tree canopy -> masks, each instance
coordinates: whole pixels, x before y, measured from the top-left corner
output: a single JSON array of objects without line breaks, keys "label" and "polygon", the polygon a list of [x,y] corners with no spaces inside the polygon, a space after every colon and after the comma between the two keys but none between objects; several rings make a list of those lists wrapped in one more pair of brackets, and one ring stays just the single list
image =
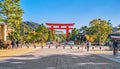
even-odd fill
[{"label": "tree canopy", "polygon": [[91,21],[89,26],[86,30],[86,36],[87,40],[89,40],[93,42],[98,42],[98,43],[102,42],[106,42],[107,40],[108,34],[112,33],[112,24],[108,21],[99,19],[95,19]]},{"label": "tree canopy", "polygon": [[9,27],[15,30],[15,31],[10,33],[9,35],[12,36],[17,36],[17,37],[12,39],[16,40],[14,39],[19,39],[20,31],[20,26],[19,26],[22,22],[22,17],[23,11],[20,6],[20,0],[1,0],[0,3],[0,14],[1,18],[0,16],[0,21],[7,25]]}]

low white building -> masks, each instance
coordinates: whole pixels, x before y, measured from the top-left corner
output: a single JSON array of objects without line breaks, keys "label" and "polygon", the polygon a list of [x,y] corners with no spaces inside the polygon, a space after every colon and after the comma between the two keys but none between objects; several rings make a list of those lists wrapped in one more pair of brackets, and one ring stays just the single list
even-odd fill
[{"label": "low white building", "polygon": [[111,34],[110,33],[108,37],[111,39],[116,40],[120,40],[120,31],[116,31]]}]

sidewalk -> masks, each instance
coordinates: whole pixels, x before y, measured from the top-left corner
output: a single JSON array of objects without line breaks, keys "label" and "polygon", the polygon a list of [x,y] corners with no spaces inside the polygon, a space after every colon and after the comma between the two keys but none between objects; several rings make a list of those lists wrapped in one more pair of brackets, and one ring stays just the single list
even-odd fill
[{"label": "sidewalk", "polygon": [[93,54],[95,54],[101,57],[103,57],[110,60],[120,63],[120,50],[117,54],[117,55],[114,56],[113,53],[113,51],[91,51],[88,53]]}]

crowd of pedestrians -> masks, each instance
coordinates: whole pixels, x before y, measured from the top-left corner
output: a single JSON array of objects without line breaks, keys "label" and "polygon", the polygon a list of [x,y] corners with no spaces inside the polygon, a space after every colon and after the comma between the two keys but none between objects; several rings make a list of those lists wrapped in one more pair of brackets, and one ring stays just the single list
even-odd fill
[{"label": "crowd of pedestrians", "polygon": [[11,43],[13,49],[15,46],[18,48],[20,43],[19,40],[15,41],[13,39]]}]

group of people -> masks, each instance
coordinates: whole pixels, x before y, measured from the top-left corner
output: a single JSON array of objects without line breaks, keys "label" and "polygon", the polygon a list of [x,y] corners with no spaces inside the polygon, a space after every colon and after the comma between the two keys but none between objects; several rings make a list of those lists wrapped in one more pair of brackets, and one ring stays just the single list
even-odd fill
[{"label": "group of people", "polygon": [[16,41],[13,40],[11,43],[13,49],[16,45],[18,49],[19,45],[19,41],[18,40]]},{"label": "group of people", "polygon": [[[112,40],[114,41],[110,41],[110,46],[113,50],[113,55],[116,55],[118,51],[119,46],[118,45],[118,41],[116,40]],[[91,42],[89,41],[86,42],[86,48],[88,52],[89,50],[90,45],[91,47]]]},{"label": "group of people", "polygon": [[91,47],[91,42],[89,40],[85,42],[84,41],[81,43],[82,49],[82,51],[85,44],[86,47],[84,48],[86,48],[88,53],[89,49],[90,45]]}]

